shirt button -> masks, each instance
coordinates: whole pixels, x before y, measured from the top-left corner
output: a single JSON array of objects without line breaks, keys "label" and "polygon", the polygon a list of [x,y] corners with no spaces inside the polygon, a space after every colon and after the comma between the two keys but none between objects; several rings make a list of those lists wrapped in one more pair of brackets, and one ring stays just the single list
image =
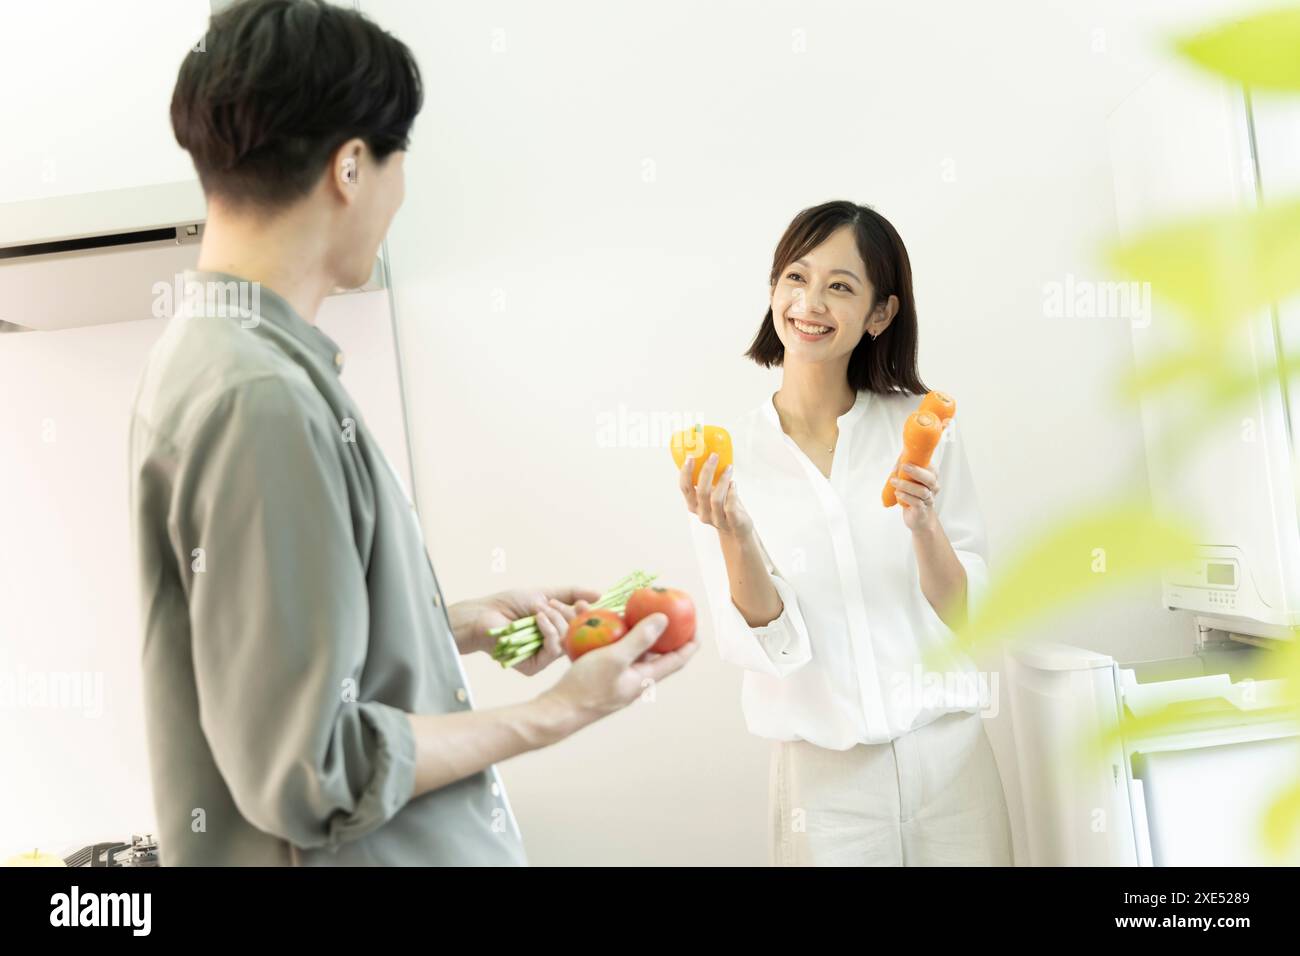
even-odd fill
[{"label": "shirt button", "polygon": [[467,691],[463,687],[456,690],[455,694],[458,701],[464,703],[467,699]]},{"label": "shirt button", "polygon": [[336,366],[336,368],[341,368],[343,364],[344,358],[342,351],[335,353],[334,359],[334,363]]},{"label": "shirt button", "polygon": [[441,600],[440,593],[435,592],[433,599],[433,603],[435,607],[441,607]]}]

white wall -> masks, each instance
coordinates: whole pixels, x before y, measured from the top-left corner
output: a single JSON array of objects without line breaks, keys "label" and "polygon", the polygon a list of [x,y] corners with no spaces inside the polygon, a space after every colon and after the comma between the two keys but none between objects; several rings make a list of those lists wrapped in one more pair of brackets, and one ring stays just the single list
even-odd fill
[{"label": "white wall", "polygon": [[176,142],[170,126],[169,105],[178,67],[190,48],[200,42],[209,13],[208,0],[46,0],[40,3],[6,6],[5,29],[0,32],[0,87],[11,92],[0,101],[0,128],[7,130],[6,149],[0,152],[0,243],[7,245],[192,222],[203,213],[202,197],[190,159]]},{"label": "white wall", "polygon": [[[1115,231],[1104,116],[1153,69],[1161,25],[1195,22],[1197,4],[1043,3],[662,2],[649,7],[591,2],[428,5],[366,0],[361,7],[414,48],[427,78],[428,101],[406,161],[408,194],[389,237],[425,530],[445,587],[453,599],[520,584],[578,582],[600,588],[636,567],[701,593],[667,452],[626,434],[618,447],[603,447],[599,425],[608,415],[692,413],[717,420],[760,402],[780,380],[740,358],[765,309],[770,253],[798,209],[835,197],[872,204],[897,225],[912,254],[921,324],[921,371],[927,383],[956,394],[996,560],[1080,497],[1122,480],[1147,493],[1139,421],[1113,404],[1109,385],[1132,366],[1127,320],[1047,319],[1043,309],[1044,282],[1103,278],[1096,251]],[[739,675],[706,647],[685,673],[662,686],[657,704],[635,707],[551,750],[507,763],[504,771],[534,863],[765,863],[767,745],[745,733],[739,710]],[[1033,635],[1090,646],[1126,660],[1184,654],[1193,636],[1186,614],[1164,611],[1155,579],[1104,605],[1065,615]],[[481,705],[530,697],[559,674],[527,680],[480,659],[469,665]],[[1016,818],[1020,799],[1006,706],[990,730]]]},{"label": "white wall", "polygon": [[[164,322],[152,320],[0,336],[0,608],[0,860],[35,846],[61,854],[85,845],[152,831],[154,819],[142,712],[138,596],[129,522],[127,444],[129,413],[138,376]],[[342,376],[395,468],[409,478],[387,291],[331,297],[321,308],[320,328],[338,341],[347,358]],[[47,704],[33,693],[70,678],[81,696],[50,694]]]},{"label": "white wall", "polygon": [[[517,584],[582,582],[598,588],[638,566],[700,593],[666,451],[625,430],[609,448],[601,426],[624,413],[724,417],[759,402],[780,380],[739,358],[763,312],[771,248],[798,209],[836,196],[874,204],[896,223],[909,245],[917,278],[924,379],[957,395],[996,560],[1081,493],[1120,478],[1145,486],[1137,421],[1114,412],[1105,388],[1132,363],[1125,322],[1045,319],[1041,286],[1067,276],[1099,278],[1094,251],[1114,230],[1103,118],[1152,69],[1153,28],[1227,6],[1216,0],[960,3],[695,2],[431,5],[367,0],[361,5],[415,48],[428,80],[428,99],[408,161],[408,200],[390,235],[417,476],[426,532],[447,594],[459,598]],[[102,673],[103,716],[30,707],[0,714],[0,857],[36,845],[57,851],[150,828],[152,819],[138,691],[138,632],[126,510],[126,417],[134,381],[159,325],[146,322],[0,338],[0,674]],[[556,747],[503,766],[534,863],[763,863],[767,745],[745,733],[739,710],[739,676],[708,648],[658,696]],[[349,351],[346,379],[395,463],[403,457],[384,294],[335,298],[321,324]],[[1064,616],[1041,634],[1133,659],[1182,653],[1191,641],[1186,617],[1161,610],[1156,581],[1104,606]],[[468,664],[482,706],[524,699],[560,673],[527,680],[476,659]],[[991,725],[1020,844],[1018,790],[1006,717]],[[29,162],[6,188],[10,197],[47,194]],[[151,94],[163,103],[170,75]],[[1025,417],[1045,401],[1053,414]]]}]

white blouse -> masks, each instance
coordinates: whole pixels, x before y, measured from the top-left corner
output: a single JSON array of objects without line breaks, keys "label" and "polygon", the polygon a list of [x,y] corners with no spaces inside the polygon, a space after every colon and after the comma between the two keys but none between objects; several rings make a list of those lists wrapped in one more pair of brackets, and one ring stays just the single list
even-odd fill
[{"label": "white blouse", "polygon": [[[716,529],[687,513],[721,657],[744,668],[742,703],[747,726],[755,735],[776,740],[803,740],[838,751],[860,743],[885,743],[948,712],[980,710],[988,693],[970,658],[959,654],[943,673],[922,673],[922,650],[948,644],[953,635],[922,593],[914,547],[899,505],[885,509],[880,493],[901,450],[904,421],[919,406],[921,396],[860,392],[854,406],[838,419],[839,432],[829,481],[783,430],[771,398],[727,427],[733,438],[735,491],[751,517],[784,609],[779,617],[763,627],[750,627],[734,604]],[[968,609],[974,611],[988,587],[988,560],[985,528],[958,428],[960,413],[947,426],[930,466],[938,475],[937,513],[942,526],[967,574]]]}]

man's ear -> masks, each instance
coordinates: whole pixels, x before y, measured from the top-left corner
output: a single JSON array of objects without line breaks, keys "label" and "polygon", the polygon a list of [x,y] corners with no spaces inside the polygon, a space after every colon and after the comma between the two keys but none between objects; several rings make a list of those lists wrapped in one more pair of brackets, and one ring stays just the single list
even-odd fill
[{"label": "man's ear", "polygon": [[331,189],[346,203],[351,203],[357,196],[357,186],[361,178],[361,171],[366,150],[364,141],[359,138],[352,138],[339,146],[331,157],[330,164],[326,171],[327,180]]}]

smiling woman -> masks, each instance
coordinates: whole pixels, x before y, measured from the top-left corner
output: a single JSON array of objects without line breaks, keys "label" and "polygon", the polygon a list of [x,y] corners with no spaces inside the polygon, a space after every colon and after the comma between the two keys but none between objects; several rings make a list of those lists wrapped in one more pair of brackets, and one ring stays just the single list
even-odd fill
[{"label": "smiling woman", "polygon": [[847,384],[854,391],[906,391],[921,395],[927,391],[917,372],[918,332],[910,263],[903,241],[891,223],[873,209],[844,201],[833,201],[802,211],[790,224],[775,251],[770,278],[773,300],[746,355],[764,367],[783,366],[790,340],[828,346],[835,356],[848,355]]},{"label": "smiling woman", "polygon": [[[747,355],[759,364],[783,368],[782,387],[731,427],[735,464],[727,469],[711,458],[697,474],[688,458],[679,472],[721,656],[745,669],[743,708],[750,732],[773,741],[770,781],[771,860],[777,864],[1010,865],[1010,827],[1001,781],[978,711],[989,703],[973,663],[953,647],[952,634],[984,591],[988,574],[986,537],[964,449],[951,426],[927,467],[907,467],[892,486],[903,509],[882,509],[878,488],[898,460],[904,423],[926,389],[917,370],[917,321],[907,252],[894,226],[869,207],[836,201],[802,211],[777,245],[771,273],[770,306]],[[943,674],[925,673],[924,657],[940,650],[949,654]],[[742,471],[746,488],[744,505],[735,488]]]}]

